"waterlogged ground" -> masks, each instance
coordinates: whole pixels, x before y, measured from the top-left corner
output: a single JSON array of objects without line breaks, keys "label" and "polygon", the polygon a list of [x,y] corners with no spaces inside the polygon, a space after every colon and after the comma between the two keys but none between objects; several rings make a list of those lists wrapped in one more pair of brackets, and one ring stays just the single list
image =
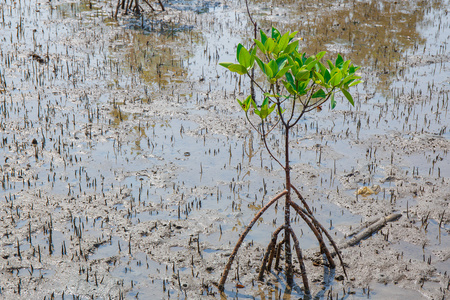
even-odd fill
[{"label": "waterlogged ground", "polygon": [[[215,286],[237,238],[256,211],[283,188],[281,169],[271,162],[260,141],[245,123],[234,99],[247,94],[247,83],[217,66],[219,61],[234,61],[235,44],[248,42],[252,32],[243,1],[171,1],[166,12],[150,13],[145,3],[140,3],[148,13],[141,16],[119,14],[114,20],[116,1],[24,1],[0,0],[0,196],[0,299],[80,298],[205,299],[212,298],[303,299],[301,278],[292,292],[286,291],[283,275],[274,272],[263,282],[255,281],[258,267],[271,232],[282,222],[281,206],[269,210],[250,233],[230,273],[225,293],[220,295]],[[330,58],[339,53],[365,67],[360,70],[365,84],[352,92],[357,104],[353,107],[341,100],[332,112],[328,106],[304,119],[292,137],[292,159],[295,185],[300,186],[319,219],[339,241],[364,222],[392,213],[402,213],[402,217],[356,246],[342,250],[349,277],[342,281],[342,269],[331,272],[306,260],[315,299],[445,299],[449,297],[450,243],[450,162],[449,104],[450,74],[448,1],[342,1],[292,1],[250,2],[250,8],[257,23],[266,30],[273,24],[283,30],[298,30],[302,48],[310,54],[326,49]],[[317,244],[307,227],[294,216],[295,227],[308,258]],[[367,197],[355,196],[357,188],[379,184],[381,192]],[[275,153],[280,153],[279,131],[269,138]]]}]

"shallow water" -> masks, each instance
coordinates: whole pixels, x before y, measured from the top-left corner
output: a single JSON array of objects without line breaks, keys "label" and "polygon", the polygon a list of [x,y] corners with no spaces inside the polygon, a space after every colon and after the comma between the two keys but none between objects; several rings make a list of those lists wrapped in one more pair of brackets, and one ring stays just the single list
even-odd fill
[{"label": "shallow water", "polygon": [[[53,244],[55,252],[60,252],[63,244],[73,253],[85,242],[110,240],[92,248],[87,260],[105,261],[110,257],[118,257],[107,273],[123,283],[113,292],[100,291],[92,286],[69,291],[65,295],[112,295],[170,297],[183,299],[187,294],[171,276],[179,271],[187,282],[194,271],[152,258],[142,249],[135,254],[127,253],[132,232],[142,225],[188,220],[211,229],[203,232],[188,231],[170,239],[175,256],[186,248],[182,241],[198,234],[206,261],[223,252],[223,246],[232,244],[256,211],[283,187],[280,169],[270,160],[261,143],[244,122],[237,108],[228,104],[248,93],[247,80],[240,81],[216,63],[234,60],[234,47],[239,42],[248,44],[252,32],[242,2],[215,2],[175,1],[170,3],[171,18],[159,13],[142,17],[120,16],[118,21],[111,19],[115,7],[106,1],[91,1],[47,3],[3,0],[1,4],[2,22],[0,80],[1,147],[0,157],[3,179],[1,220],[9,235],[0,240],[14,252],[14,241],[19,239],[22,251],[33,251],[27,240],[28,221],[33,225],[32,241],[48,252],[49,236],[39,229],[50,218],[55,226]],[[391,1],[330,1],[303,3],[285,1],[264,3],[254,1],[251,5],[259,24],[265,28],[275,25],[283,29],[299,30],[304,51],[315,52],[325,47],[333,57],[338,51],[358,64],[367,66],[362,72],[366,83],[355,92],[356,107],[340,102],[335,111],[324,110],[301,120],[291,155],[297,174],[295,180],[316,210],[316,216],[339,240],[351,226],[378,212],[332,201],[335,196],[353,200],[357,186],[379,184],[384,191],[367,202],[389,202],[390,211],[413,210],[421,202],[399,188],[400,182],[387,177],[406,178],[419,184],[425,181],[435,184],[450,177],[448,160],[449,124],[448,120],[449,60],[445,55],[450,34],[449,21],[445,18],[448,1],[395,3]],[[270,233],[282,222],[282,209],[271,209],[250,233],[247,240],[264,246],[270,241]],[[394,285],[372,285],[370,299],[380,299],[387,294],[417,295]],[[395,248],[409,259],[422,260],[422,246],[401,241]],[[295,225],[301,235],[304,250],[318,245],[304,224],[296,220]],[[253,297],[255,288],[236,289],[230,282],[226,292],[229,297]],[[445,240],[448,229],[432,214],[428,239],[433,241],[440,225]],[[285,293],[282,279],[270,292],[262,288],[259,297],[276,298]],[[449,244],[432,242],[425,255],[435,261],[434,251],[447,251]],[[339,178],[356,170],[364,177],[347,186]],[[348,299],[367,298],[366,291],[356,288]],[[59,275],[53,268],[43,269],[44,275],[57,281]],[[75,231],[76,221],[88,218],[82,231]],[[29,194],[48,204],[30,204]],[[275,134],[269,141],[277,151],[280,146]],[[332,280],[324,285],[328,294],[336,284]],[[436,264],[438,272],[444,272],[448,262]],[[98,208],[103,199],[111,212]],[[12,215],[15,226],[13,230],[7,226]],[[79,236],[79,244],[70,242],[73,236]],[[20,267],[16,277],[27,276]],[[414,210],[418,216],[425,213],[420,207]],[[316,298],[326,297],[325,293],[318,293]],[[212,273],[218,279],[220,271]]]}]

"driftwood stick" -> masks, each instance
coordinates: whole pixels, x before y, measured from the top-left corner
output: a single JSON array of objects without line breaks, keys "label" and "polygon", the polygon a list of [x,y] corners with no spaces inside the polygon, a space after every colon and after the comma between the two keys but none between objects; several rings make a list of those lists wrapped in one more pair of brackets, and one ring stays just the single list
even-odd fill
[{"label": "driftwood stick", "polygon": [[291,206],[295,207],[299,210],[303,212],[306,216],[310,218],[313,223],[326,235],[329,241],[332,245],[338,257],[344,273],[346,277],[348,277],[346,271],[344,263],[341,255],[339,251],[338,247],[331,236],[323,226],[316,220],[314,216],[310,214],[305,210],[297,205],[296,203],[292,202],[291,201]]},{"label": "driftwood stick", "polygon": [[322,236],[319,232],[317,228],[308,218],[298,207],[297,205],[292,205],[292,206],[307,224],[313,232],[315,235],[317,240],[318,240],[320,247],[321,253],[325,254],[327,258],[330,268],[335,268],[335,264],[331,254],[328,249],[324,241]]},{"label": "driftwood stick", "polygon": [[365,239],[378,231],[382,228],[388,223],[386,222],[392,222],[397,220],[403,215],[401,214],[391,214],[387,216],[379,218],[379,220],[373,223],[369,226],[355,235],[349,240],[342,243],[339,246],[340,249],[344,249],[353,246],[357,244],[362,240]]},{"label": "driftwood stick", "polygon": [[291,227],[288,227],[288,230],[292,238],[294,243],[294,247],[296,251],[300,266],[300,268],[302,279],[304,286],[304,290],[305,294],[309,295],[310,294],[310,290],[306,271],[300,246],[299,247],[299,242],[294,232]]},{"label": "driftwood stick", "polygon": [[265,211],[273,204],[282,197],[288,193],[288,191],[284,190],[268,202],[254,217],[244,231],[240,236],[234,248],[232,253],[229,258],[228,262],[222,274],[218,287],[220,292],[224,290],[224,285],[226,281],[228,274],[234,259],[240,247],[246,236],[251,229],[252,227]]},{"label": "driftwood stick", "polygon": [[261,281],[263,280],[264,273],[269,260],[270,262],[268,270],[269,269],[270,270],[271,261],[271,257],[273,260],[273,254],[275,251],[274,247],[276,243],[277,237],[278,235],[284,227],[284,225],[279,227],[273,232],[271,241],[269,244],[259,271],[258,280]]}]

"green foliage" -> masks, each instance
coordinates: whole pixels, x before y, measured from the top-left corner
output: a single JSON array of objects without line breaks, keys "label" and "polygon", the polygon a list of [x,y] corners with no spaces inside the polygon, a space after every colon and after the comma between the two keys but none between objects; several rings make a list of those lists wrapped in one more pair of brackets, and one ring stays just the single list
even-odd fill
[{"label": "green foliage", "polygon": [[[254,67],[265,75],[266,83],[255,83],[264,96],[260,105],[250,95],[244,100],[237,100],[246,115],[252,106],[254,113],[264,120],[275,111],[283,113],[288,102],[287,99],[301,104],[301,109],[296,113],[302,114],[318,107],[330,99],[332,110],[336,105],[334,98],[336,92],[341,92],[350,103],[354,106],[354,101],[348,89],[362,82],[356,72],[360,68],[353,65],[350,60],[345,61],[339,54],[334,62],[327,60],[325,64],[321,62],[327,52],[323,51],[308,57],[305,53],[299,52],[299,40],[293,40],[297,32],[281,34],[277,29],[272,27],[270,38],[261,30],[259,39],[255,39],[253,47],[247,50],[241,43],[237,48],[236,55],[237,63],[220,63],[220,65],[235,73],[248,76],[252,79],[250,72]],[[290,104],[289,108],[297,106]]]}]

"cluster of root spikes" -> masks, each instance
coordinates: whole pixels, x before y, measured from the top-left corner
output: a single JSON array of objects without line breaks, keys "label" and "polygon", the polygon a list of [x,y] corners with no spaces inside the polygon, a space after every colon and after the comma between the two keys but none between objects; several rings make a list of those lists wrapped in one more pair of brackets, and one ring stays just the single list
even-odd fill
[{"label": "cluster of root spikes", "polygon": [[[120,8],[122,10],[127,14],[129,12],[133,12],[137,14],[139,14],[144,10],[141,6],[139,1],[143,1],[145,4],[149,6],[152,12],[155,12],[156,10],[148,0],[118,0],[114,17],[117,19],[117,16]],[[165,11],[165,8],[161,0],[158,0],[158,3],[162,11]]]},{"label": "cluster of root spikes", "polygon": [[[285,222],[273,232],[271,240],[266,251],[259,271],[258,280],[263,281],[264,274],[266,271],[270,272],[275,258],[275,268],[278,268],[280,259],[281,250],[284,245],[285,255],[285,272],[287,284],[291,288],[294,282],[293,277],[293,269],[291,247],[291,237],[293,242],[293,246],[297,255],[300,267],[300,272],[303,283],[303,292],[310,296],[310,289],[308,279],[301,248],[300,249],[299,241],[290,223],[290,208],[294,209],[308,226],[314,234],[320,246],[320,253],[326,257],[329,268],[334,269],[336,265],[333,258],[334,254],[337,254],[344,273],[347,278],[347,275],[343,261],[337,246],[331,236],[324,227],[317,220],[314,216],[312,211],[298,190],[298,189],[291,185],[268,202],[254,217],[240,236],[227,263],[220,279],[218,287],[219,291],[223,292],[225,283],[232,264],[243,241],[253,226],[269,207],[276,203],[280,198],[285,197]],[[302,205],[301,206],[291,200],[291,195],[290,190],[293,190],[300,201]],[[324,235],[334,249],[334,253],[330,252],[324,240]],[[284,230],[284,238],[278,241],[278,236]]]}]

